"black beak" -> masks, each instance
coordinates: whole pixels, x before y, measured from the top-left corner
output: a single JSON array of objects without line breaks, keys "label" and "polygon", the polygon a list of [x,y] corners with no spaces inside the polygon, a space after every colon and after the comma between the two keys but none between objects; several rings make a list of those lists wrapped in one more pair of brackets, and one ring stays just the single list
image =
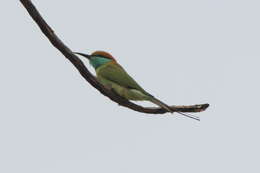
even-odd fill
[{"label": "black beak", "polygon": [[77,52],[74,52],[72,53],[80,55],[90,60],[91,56],[89,55]]}]

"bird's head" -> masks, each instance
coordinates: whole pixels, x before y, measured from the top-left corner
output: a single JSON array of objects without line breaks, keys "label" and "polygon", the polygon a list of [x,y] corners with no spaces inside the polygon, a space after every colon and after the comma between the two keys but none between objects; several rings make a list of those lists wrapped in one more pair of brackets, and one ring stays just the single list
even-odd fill
[{"label": "bird's head", "polygon": [[96,51],[94,52],[90,55],[77,52],[75,52],[73,53],[78,54],[88,59],[91,65],[96,69],[102,65],[112,61],[115,62],[116,62],[116,61],[112,55],[104,51]]}]

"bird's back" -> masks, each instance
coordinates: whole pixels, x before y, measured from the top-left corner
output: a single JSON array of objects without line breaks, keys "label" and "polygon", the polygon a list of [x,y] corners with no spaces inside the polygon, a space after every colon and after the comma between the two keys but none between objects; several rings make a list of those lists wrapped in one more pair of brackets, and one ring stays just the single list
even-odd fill
[{"label": "bird's back", "polygon": [[117,63],[118,62],[113,61],[105,64],[96,69],[97,78],[98,77],[100,77],[113,82],[123,87],[130,89],[135,89],[140,91],[144,93],[144,94],[151,95],[145,91],[127,72]]}]

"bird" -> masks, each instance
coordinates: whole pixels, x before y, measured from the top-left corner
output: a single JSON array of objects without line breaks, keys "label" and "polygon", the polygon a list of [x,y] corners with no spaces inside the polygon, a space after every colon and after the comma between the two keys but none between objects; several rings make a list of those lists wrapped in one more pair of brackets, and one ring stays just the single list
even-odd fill
[{"label": "bird", "polygon": [[[139,101],[149,101],[157,105],[168,112],[173,113],[173,111],[171,107],[166,104],[149,93],[140,86],[126,71],[117,61],[110,53],[103,51],[96,51],[91,54],[87,54],[78,52],[74,52],[74,53],[82,56],[88,59],[91,66],[95,69],[97,80],[104,86],[109,89],[114,91],[115,93],[124,98],[128,100]],[[188,115],[178,112],[179,113],[188,117],[197,119],[193,117],[189,117],[192,115]]]}]

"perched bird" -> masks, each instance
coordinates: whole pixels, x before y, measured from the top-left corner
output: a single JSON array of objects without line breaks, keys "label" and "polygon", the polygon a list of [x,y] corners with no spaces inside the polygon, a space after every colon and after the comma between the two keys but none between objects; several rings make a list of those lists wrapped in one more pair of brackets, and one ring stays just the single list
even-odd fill
[{"label": "perched bird", "polygon": [[[118,64],[114,57],[110,54],[106,52],[102,51],[96,51],[90,55],[85,54],[77,52],[73,52],[87,58],[92,66],[95,68],[96,74],[98,81],[106,87],[113,90],[114,91],[119,95],[124,98],[128,100],[141,101],[149,101],[155,104],[169,112],[173,112],[169,106],[156,98],[147,92],[128,74],[120,64]],[[186,114],[183,115],[187,116]]]}]

